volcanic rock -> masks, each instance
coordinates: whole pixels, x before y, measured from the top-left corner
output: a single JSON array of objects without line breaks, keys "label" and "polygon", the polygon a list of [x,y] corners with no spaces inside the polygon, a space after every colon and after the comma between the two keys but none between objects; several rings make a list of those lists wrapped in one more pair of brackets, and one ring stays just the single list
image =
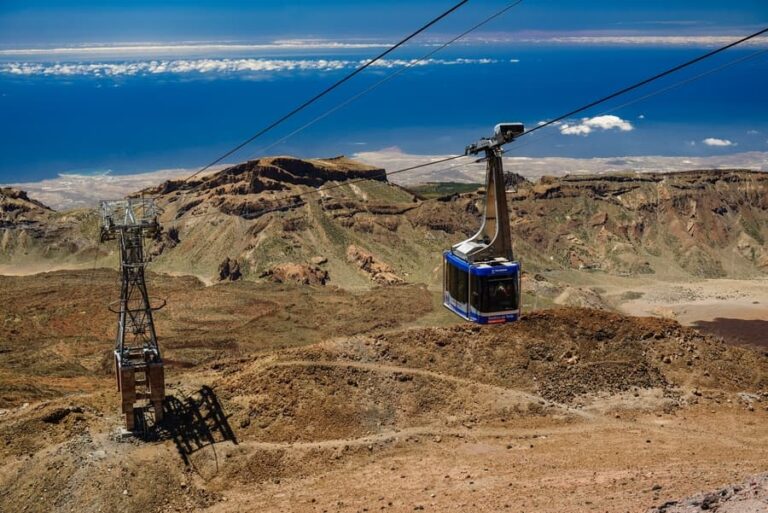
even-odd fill
[{"label": "volcanic rock", "polygon": [[378,260],[373,254],[354,245],[350,245],[347,249],[347,258],[349,262],[353,263],[362,270],[370,275],[371,279],[377,283],[383,285],[390,285],[402,283],[405,281],[397,275],[392,267],[385,263]]},{"label": "volcanic rock", "polygon": [[260,276],[278,283],[293,282],[305,285],[325,285],[330,279],[328,271],[322,269],[316,265],[308,264],[285,263],[276,265]]}]

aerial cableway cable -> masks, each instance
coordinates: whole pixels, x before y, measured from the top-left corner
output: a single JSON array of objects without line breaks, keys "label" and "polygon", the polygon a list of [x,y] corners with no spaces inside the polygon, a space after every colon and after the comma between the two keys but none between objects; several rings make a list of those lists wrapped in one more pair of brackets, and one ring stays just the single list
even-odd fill
[{"label": "aerial cableway cable", "polygon": [[[291,194],[280,198],[276,198],[277,203],[289,200],[298,199],[306,195],[322,193],[326,191],[354,184],[359,182],[371,180],[371,178],[357,178],[337,183],[329,186],[313,189],[298,193]],[[466,155],[461,154],[439,159],[424,163],[411,166],[390,172],[386,172],[387,177],[391,175],[410,171],[455,160],[461,158],[466,158]],[[274,207],[265,209],[249,214],[249,217],[254,218],[272,212],[284,210],[294,205],[278,205]],[[205,214],[198,217],[206,217],[210,214]],[[452,167],[446,169],[452,169]]]},{"label": "aerial cableway cable", "polygon": [[[466,30],[427,53],[421,57],[412,60],[402,67],[360,92],[328,110],[324,113],[267,146],[259,150],[258,154],[262,154],[308,128],[346,106],[400,75],[409,69],[429,59],[434,55],[498,18],[523,2],[523,0],[516,0],[490,15]],[[387,173],[389,175],[405,172],[435,164],[464,157],[464,155],[458,155],[449,159],[436,161]],[[187,180],[199,174],[202,170],[190,176]],[[451,166],[450,170],[457,166]],[[192,189],[196,190],[199,186]]]},{"label": "aerial cableway cable", "polygon": [[[524,132],[515,138],[516,140],[523,136],[546,126],[550,126],[569,117],[655,81],[663,77],[729,49],[768,32],[768,27],[760,31],[672,68],[592,102]],[[630,101],[617,107],[605,111],[610,112],[622,107],[644,100],[722,70],[728,67],[761,55],[768,50],[762,50],[748,56],[745,56],[674,84]],[[333,185],[287,195],[276,200],[283,201],[301,198],[308,195],[321,193],[325,191],[367,180],[370,178],[359,178],[338,183]],[[469,158],[464,153],[392,171],[386,173],[387,177],[406,172],[463,158]],[[251,218],[271,212],[287,209],[288,205],[282,205],[249,214]],[[480,158],[471,163],[482,162],[484,158]],[[446,169],[451,169],[459,166],[451,166]],[[472,164],[468,162],[462,165]]]},{"label": "aerial cableway cable", "polygon": [[675,66],[629,86],[625,87],[610,94],[548,121],[525,131],[518,138],[571,117],[598,105],[636,89],[695,64],[743,43],[760,36],[768,32],[768,27],[729,44],[718,48],[700,56]]},{"label": "aerial cableway cable", "polygon": [[439,52],[499,17],[520,4],[524,0],[516,0],[498,11],[487,17],[468,29],[437,47],[421,57],[410,61],[402,67],[358,93],[328,110],[322,114],[258,151],[257,154],[262,154],[274,147],[282,143],[339,110],[376,89],[382,85],[400,75],[409,69],[426,61]]},{"label": "aerial cableway cable", "polygon": [[276,127],[352,78],[400,47],[421,33],[425,31],[466,4],[470,0],[462,0],[449,9],[381,53],[363,64],[353,71],[296,107],[284,115],[263,128],[247,139],[223,154],[188,177],[186,180],[189,180],[225,159]]},{"label": "aerial cableway cable", "polygon": [[[626,102],[599,112],[597,116],[606,115],[651,98],[678,88],[701,79],[705,77],[724,70],[738,64],[752,60],[768,53],[768,49],[763,49],[741,57],[672,84],[630,100]],[[514,144],[514,147],[505,151],[516,151],[534,142],[540,141],[557,134],[557,132],[551,132],[544,136],[537,136],[520,144]]]}]

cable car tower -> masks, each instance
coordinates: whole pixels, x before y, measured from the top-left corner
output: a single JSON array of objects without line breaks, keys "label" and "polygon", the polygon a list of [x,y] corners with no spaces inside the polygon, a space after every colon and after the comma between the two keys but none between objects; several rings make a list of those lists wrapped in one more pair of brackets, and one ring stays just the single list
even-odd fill
[{"label": "cable car tower", "polygon": [[520,263],[515,261],[512,247],[502,157],[502,146],[525,132],[523,123],[504,123],[496,125],[493,137],[482,139],[466,148],[465,155],[476,155],[484,151],[487,162],[486,188],[483,224],[475,235],[444,252],[444,306],[466,320],[483,324],[505,323],[518,320],[520,313]]},{"label": "cable car tower", "polygon": [[126,428],[131,431],[135,429],[134,407],[137,400],[149,400],[154,410],[155,422],[162,420],[164,396],[164,368],[154,326],[153,312],[166,304],[152,307],[147,290],[144,271],[148,262],[144,254],[143,239],[153,237],[161,230],[157,220],[157,211],[153,199],[131,198],[125,200],[100,202],[101,224],[100,236],[101,242],[117,240],[120,248],[121,298],[110,305],[110,310],[118,315],[118,327],[114,351],[117,385],[122,397],[122,409],[126,419]]}]

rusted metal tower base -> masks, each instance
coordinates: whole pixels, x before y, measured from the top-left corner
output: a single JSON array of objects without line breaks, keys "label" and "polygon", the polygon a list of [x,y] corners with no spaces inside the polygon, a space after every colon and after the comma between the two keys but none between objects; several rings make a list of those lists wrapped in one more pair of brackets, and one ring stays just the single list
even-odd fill
[{"label": "rusted metal tower base", "polygon": [[134,411],[136,402],[142,400],[149,400],[154,410],[155,423],[163,420],[164,384],[164,368],[162,362],[148,363],[144,362],[121,366],[116,356],[116,369],[117,385],[122,397],[122,410],[125,416],[127,430],[132,431],[136,428]]}]

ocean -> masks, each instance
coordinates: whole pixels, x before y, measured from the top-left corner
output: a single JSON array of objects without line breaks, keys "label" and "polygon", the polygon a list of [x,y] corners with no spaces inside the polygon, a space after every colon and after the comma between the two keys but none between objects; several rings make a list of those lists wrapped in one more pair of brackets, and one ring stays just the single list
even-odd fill
[{"label": "ocean", "polygon": [[[359,63],[382,50],[375,45],[229,47],[213,45],[209,47],[25,52],[0,52],[0,183],[28,182],[65,174],[132,173],[171,168],[196,168],[206,164],[353,69]],[[288,154],[302,157],[346,155],[394,147],[412,154],[445,154],[462,152],[466,145],[491,133],[494,124],[504,121],[521,121],[531,126],[569,111],[624,86],[703,53],[711,48],[682,46],[483,43],[455,45],[435,55],[432,61],[415,66],[293,137],[264,151],[265,147],[434,48],[425,44],[403,48],[382,64],[367,70],[305,111],[228,159],[230,163],[266,154]],[[703,156],[752,151],[768,151],[768,54],[763,46],[731,50],[673,76],[567,121],[564,125],[541,130],[509,148],[519,156],[616,157],[632,155]],[[606,111],[683,81],[689,82],[633,104]],[[582,120],[603,114],[617,117],[593,121]]]}]

